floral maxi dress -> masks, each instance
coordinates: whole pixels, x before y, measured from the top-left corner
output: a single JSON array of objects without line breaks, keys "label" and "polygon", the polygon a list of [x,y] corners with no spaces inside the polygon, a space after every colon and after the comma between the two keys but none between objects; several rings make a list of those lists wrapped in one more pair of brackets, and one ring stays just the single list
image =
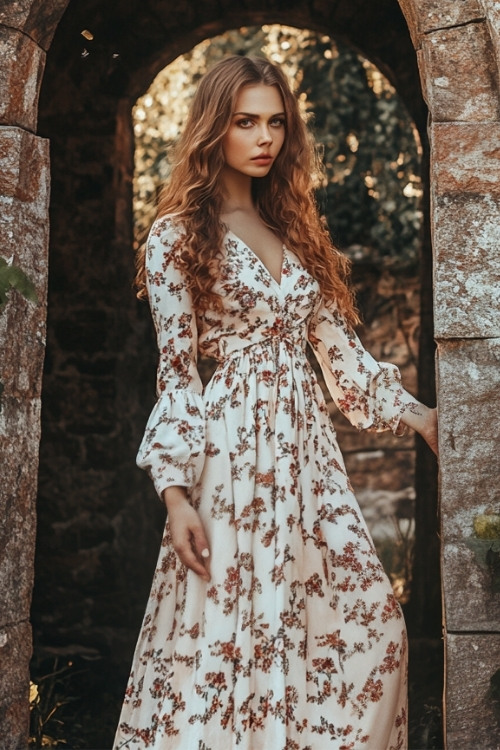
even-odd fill
[{"label": "floral maxi dress", "polygon": [[[160,352],[157,386],[159,398],[149,420],[137,462],[149,471],[159,494],[169,485],[184,485],[203,522],[211,550],[211,580],[208,584],[181,564],[172,547],[167,524],[114,743],[114,750],[392,750],[406,748],[406,637],[402,615],[380,563],[350,485],[322,393],[305,353],[307,341],[313,346],[335,403],[357,428],[397,429],[402,412],[416,402],[401,386],[396,366],[376,363],[336,311],[322,305],[318,285],[289,248],[284,248],[281,281],[277,282],[252,250],[231,232],[226,233],[216,290],[222,295],[223,311],[208,311],[197,324],[186,283],[176,259],[183,242],[182,228],[167,216],[154,223],[146,250],[147,283]],[[203,390],[196,366],[198,352],[216,359],[219,367]]]}]

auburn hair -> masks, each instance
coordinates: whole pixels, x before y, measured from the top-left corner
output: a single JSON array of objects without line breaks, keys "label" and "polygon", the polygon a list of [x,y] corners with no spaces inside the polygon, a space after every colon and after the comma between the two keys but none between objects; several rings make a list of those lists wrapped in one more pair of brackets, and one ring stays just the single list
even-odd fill
[{"label": "auburn hair", "polygon": [[[318,212],[314,194],[313,175],[323,170],[315,144],[300,113],[297,101],[281,69],[262,57],[231,56],[217,63],[201,80],[193,100],[185,127],[176,147],[171,176],[160,193],[156,217],[173,214],[183,229],[183,243],[177,260],[184,270],[198,315],[210,308],[221,309],[221,297],[212,290],[217,278],[223,238],[227,230],[220,219],[223,201],[221,173],[225,165],[222,141],[231,124],[237,97],[242,87],[259,84],[277,87],[282,97],[285,115],[285,141],[269,172],[265,177],[253,179],[252,188],[255,205],[263,221],[300,259],[305,268],[318,282],[326,305],[336,305],[351,326],[360,322],[349,283],[350,262],[333,244],[328,231]],[[138,250],[136,261],[136,286],[139,297],[146,297],[145,245]]]}]

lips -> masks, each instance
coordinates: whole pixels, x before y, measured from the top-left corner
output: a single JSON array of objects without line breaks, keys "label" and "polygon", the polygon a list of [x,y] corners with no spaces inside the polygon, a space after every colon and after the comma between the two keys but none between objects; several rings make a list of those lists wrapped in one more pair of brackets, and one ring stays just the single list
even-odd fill
[{"label": "lips", "polygon": [[267,164],[271,162],[273,158],[271,155],[267,154],[260,154],[257,156],[252,158],[251,160],[258,163]]}]

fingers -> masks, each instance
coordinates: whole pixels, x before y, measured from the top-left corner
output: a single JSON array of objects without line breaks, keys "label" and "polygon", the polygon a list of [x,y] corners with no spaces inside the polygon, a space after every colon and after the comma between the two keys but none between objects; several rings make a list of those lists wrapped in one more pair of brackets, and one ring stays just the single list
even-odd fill
[{"label": "fingers", "polygon": [[208,542],[198,516],[193,509],[188,506],[184,508],[187,515],[170,513],[170,524],[173,547],[182,563],[206,581],[210,581],[209,559],[210,555]]},{"label": "fingers", "polygon": [[439,457],[439,453],[437,435],[434,435],[432,439],[427,441],[429,446],[436,456]]},{"label": "fingers", "polygon": [[208,563],[204,557],[199,556],[197,552],[194,548],[193,540],[191,539],[181,546],[174,547],[177,554],[182,563],[206,581],[210,581],[210,574],[208,568]]},{"label": "fingers", "polygon": [[429,426],[427,432],[424,436],[425,439],[432,451],[438,456],[438,431],[437,408],[430,409]]},{"label": "fingers", "polygon": [[210,556],[210,551],[203,527],[200,525],[193,529],[192,541],[192,545],[195,555],[202,565],[207,576],[206,580],[210,580],[210,570],[209,566]]}]

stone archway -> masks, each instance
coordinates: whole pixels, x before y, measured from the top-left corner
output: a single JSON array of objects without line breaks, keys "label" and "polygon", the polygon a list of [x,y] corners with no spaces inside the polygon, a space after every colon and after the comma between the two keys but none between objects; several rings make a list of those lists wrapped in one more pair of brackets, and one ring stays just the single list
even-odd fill
[{"label": "stone archway", "polygon": [[[499,471],[492,408],[498,388],[498,303],[494,298],[498,267],[495,255],[500,225],[500,199],[498,186],[500,14],[495,0],[439,1],[400,0],[417,54],[424,93],[431,113],[430,129],[436,332],[441,441],[441,491],[443,518],[443,562],[448,654],[447,725],[449,743],[456,747],[491,747],[496,725],[494,708],[487,696],[490,677],[496,671],[500,641],[498,631],[499,597],[488,551],[496,540],[473,539],[473,521],[494,503]],[[31,594],[36,480],[47,273],[48,143],[36,135],[37,99],[46,52],[68,1],[19,0],[0,12],[0,36],[5,63],[0,71],[0,154],[5,256],[11,257],[35,278],[41,302],[35,309],[16,295],[0,318],[2,357],[0,374],[5,386],[0,417],[0,451],[2,458],[1,498],[5,521],[0,548],[1,615],[0,647],[4,663],[0,710],[5,747],[24,748],[27,719],[27,672],[30,648],[29,603]],[[170,59],[198,39],[245,20],[229,12],[215,19],[202,1],[176,10],[155,3],[155,16],[145,11],[135,18],[113,3],[107,5],[103,29],[110,44],[129,43],[124,65],[113,65],[102,55],[102,74],[110,93],[138,90],[159,61],[158,48],[167,48]],[[350,28],[356,26],[360,46],[390,67],[394,76],[403,79],[408,72],[397,64],[404,40],[391,0],[377,5],[377,22],[382,33],[374,34],[367,9],[360,3],[320,4],[311,18],[299,4],[286,4],[287,23],[333,28],[348,38]],[[99,2],[91,2],[65,17],[65,29],[74,45],[91,9],[98,10]],[[87,81],[71,79],[75,72],[63,57],[54,60],[70,90],[81,92]],[[271,11],[253,9],[250,19],[255,23],[278,20],[282,3],[274,2]],[[100,174],[84,174],[84,200],[98,190]],[[111,237],[113,252],[118,254],[127,237]],[[114,136],[112,117],[105,140],[112,151]],[[104,169],[116,168],[113,158],[104,160]],[[408,83],[409,99],[416,90]]]}]

